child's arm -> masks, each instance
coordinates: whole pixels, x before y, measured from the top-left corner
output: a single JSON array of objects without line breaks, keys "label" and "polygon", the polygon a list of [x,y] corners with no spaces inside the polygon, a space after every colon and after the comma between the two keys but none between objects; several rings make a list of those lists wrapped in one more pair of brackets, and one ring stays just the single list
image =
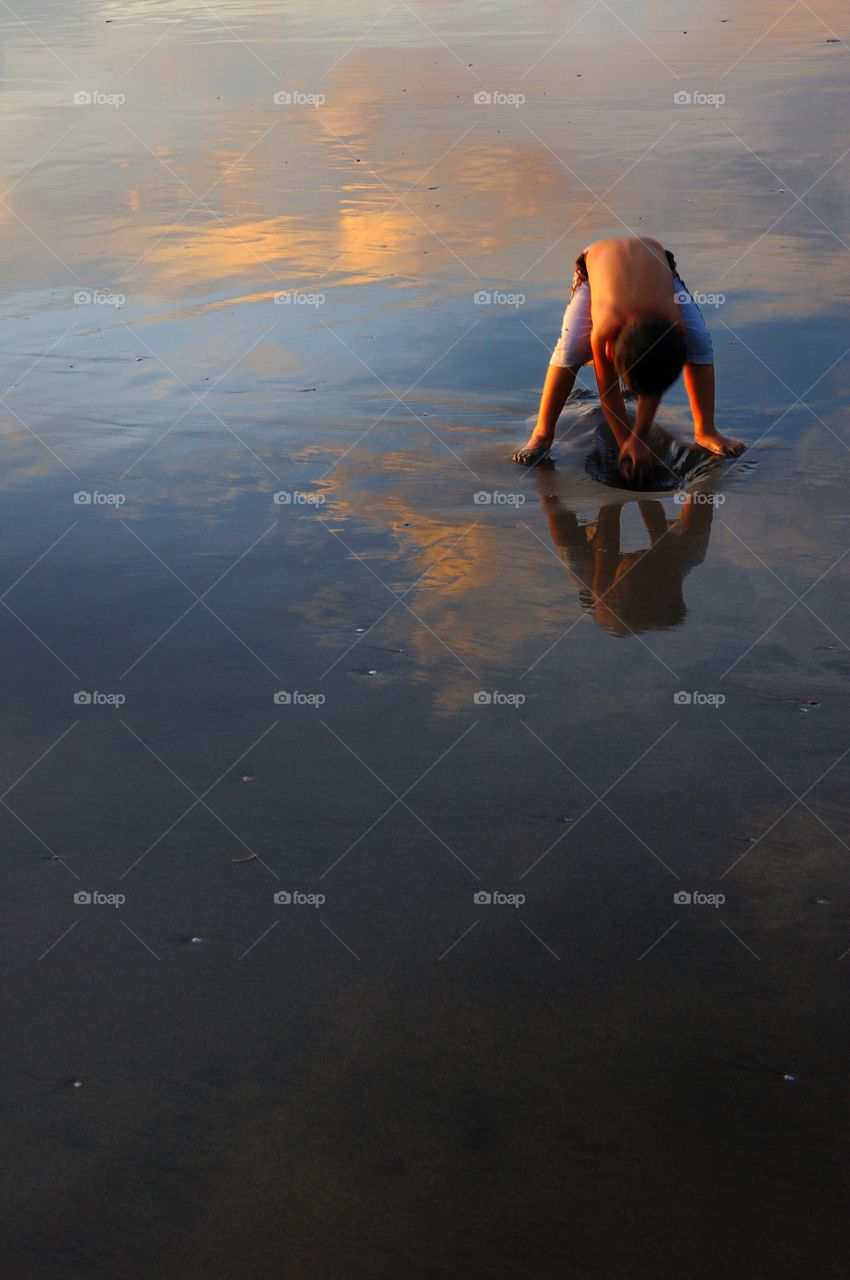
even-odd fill
[{"label": "child's arm", "polygon": [[653,454],[647,442],[647,438],[661,399],[660,395],[639,395],[634,429],[621,446],[618,461],[621,472],[625,478],[640,481],[643,473],[650,464]]},{"label": "child's arm", "polygon": [[606,419],[620,450],[632,433],[632,425],[626,412],[619,378],[613,364],[606,355],[603,341],[594,341],[592,346],[595,371],[601,406]]},{"label": "child's arm", "polygon": [[639,396],[635,421],[633,425],[627,414],[618,375],[613,364],[606,354],[604,341],[600,338],[593,343],[594,364],[602,409],[617,443],[619,451],[619,466],[624,478],[640,480],[642,472],[649,466],[652,455],[646,440],[660,402],[660,396]]}]

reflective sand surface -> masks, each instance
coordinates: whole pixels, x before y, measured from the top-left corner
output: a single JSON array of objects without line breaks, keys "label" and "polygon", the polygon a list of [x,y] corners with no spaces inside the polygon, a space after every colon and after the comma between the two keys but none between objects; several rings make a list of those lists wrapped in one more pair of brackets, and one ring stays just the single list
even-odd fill
[{"label": "reflective sand surface", "polygon": [[[839,1276],[844,1274],[847,885],[847,204],[846,15],[838,4],[663,5],[265,3],[20,5],[4,12],[3,532],[5,959],[14,1163],[8,1163],[12,1274],[31,1277]],[[651,231],[673,250],[715,336],[720,427],[752,443],[742,462],[706,468],[685,452],[691,428],[681,384],[665,400],[660,420],[689,485],[640,495],[606,485],[591,374],[565,412],[553,470],[526,473],[508,461],[527,435],[577,253],[592,238]],[[123,904],[73,901],[78,893],[123,895]]]}]

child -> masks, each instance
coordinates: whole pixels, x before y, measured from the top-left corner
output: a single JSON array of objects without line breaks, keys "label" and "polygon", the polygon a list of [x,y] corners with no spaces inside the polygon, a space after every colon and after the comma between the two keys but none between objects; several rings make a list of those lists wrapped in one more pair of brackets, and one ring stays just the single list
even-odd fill
[{"label": "child", "polygon": [[[514,461],[531,467],[546,461],[554,438],[557,419],[571,391],[580,366],[593,361],[602,408],[618,446],[620,471],[627,480],[641,480],[653,455],[646,440],[663,393],[683,371],[693,417],[696,443],[717,454],[731,458],[743,452],[744,444],[721,434],[714,424],[715,385],[712,341],[698,307],[680,278],[673,255],[652,238],[624,237],[597,241],[578,257],[561,336],[554,350],[543,389],[537,425],[528,443],[514,455]],[[638,397],[635,424],[627,417],[620,382],[621,378]]]}]

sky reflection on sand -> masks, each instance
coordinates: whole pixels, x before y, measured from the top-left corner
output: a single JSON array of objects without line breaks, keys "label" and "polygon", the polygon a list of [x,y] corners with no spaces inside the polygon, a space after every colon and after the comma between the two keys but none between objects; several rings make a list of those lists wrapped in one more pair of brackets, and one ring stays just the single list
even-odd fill
[{"label": "sky reflection on sand", "polygon": [[[465,26],[448,3],[429,11],[430,30],[399,5],[363,34],[372,6],[216,4],[187,13],[181,4],[136,4],[89,13],[53,8],[53,53],[34,47],[19,24],[6,23],[22,78],[6,87],[11,130],[4,221],[9,247],[6,309],[21,343],[8,354],[7,491],[36,480],[71,486],[78,475],[113,469],[130,495],[127,519],[170,510],[178,521],[194,509],[226,522],[231,502],[259,533],[256,501],[289,484],[321,487],[328,501],[320,515],[355,548],[377,540],[380,572],[399,566],[399,589],[424,619],[409,647],[420,681],[435,658],[508,668],[582,615],[557,559],[522,528],[538,498],[511,515],[469,506],[476,487],[534,490],[504,462],[534,404],[578,249],[597,235],[652,228],[675,251],[689,286],[727,298],[709,317],[718,356],[721,413],[728,428],[752,439],[779,419],[763,447],[765,481],[790,463],[809,474],[807,454],[840,450],[835,411],[847,385],[840,320],[846,296],[842,161],[827,175],[808,139],[807,77],[818,76],[822,124],[840,155],[848,128],[839,108],[840,65],[822,24],[799,6],[786,14],[766,41],[759,6],[724,23],[697,5],[673,24],[665,5],[650,6],[651,49],[642,48],[611,12],[551,4],[482,6]],[[568,411],[558,473],[546,483],[585,527],[610,500],[583,471],[591,435]],[[332,579],[303,594],[298,605],[317,645],[339,653],[337,630],[320,624],[350,608],[349,582]],[[707,563],[688,582],[697,608],[724,563],[751,573],[747,550],[715,531]],[[728,98],[723,110],[673,111],[672,93],[718,82]],[[71,106],[80,85],[127,93],[119,109]],[[279,535],[297,557],[320,529],[288,520]],[[481,87],[524,93],[523,109],[474,103]],[[498,288],[524,299],[515,308],[478,306],[474,294]],[[120,306],[76,306],[79,288],[118,292]],[[665,423],[681,433],[687,429],[680,389],[665,400]],[[274,104],[279,88],[325,96],[319,107]],[[811,399],[824,430],[793,399],[835,361]],[[570,38],[551,49],[540,32],[576,19]],[[781,526],[759,527],[761,553],[782,542]],[[817,317],[821,345],[800,343],[800,324]],[[297,290],[322,302],[277,304],[276,295]],[[753,478],[744,466],[729,473],[732,496]],[[798,547],[818,544],[800,508]],[[801,133],[789,147],[789,120]]]},{"label": "sky reflection on sand", "polygon": [[[12,1266],[19,1275],[261,1276],[632,1275],[754,1276],[832,1274],[845,1250],[844,1140],[834,1124],[846,1094],[847,1020],[837,976],[846,960],[848,557],[846,89],[846,4],[709,0],[587,6],[587,1],[177,0],[17,0],[4,9],[3,316],[3,632],[9,668],[4,701],[5,960],[14,980],[6,1093],[20,1163],[9,1191]],[[586,370],[563,422],[552,472],[513,467],[558,329],[575,254],[591,239],[629,229],[661,236],[693,290],[725,296],[708,317],[718,355],[720,426],[754,443],[751,455],[692,486],[717,506],[613,489],[587,474],[598,414]],[[128,886],[128,928],[72,901],[72,880],[49,846],[91,887]],[[272,889],[325,886],[328,920],[274,904]],[[475,905],[474,887],[523,885],[526,916]],[[723,886],[728,914],[674,907],[672,889]],[[661,425],[685,441],[691,426],[681,386],[665,397]],[[73,699],[85,688],[125,692],[122,714]],[[680,90],[725,93],[723,110],[673,104]],[[77,91],[126,94],[120,107],[73,104]],[[676,690],[722,691],[726,704],[681,705]],[[523,108],[474,102],[478,91],[524,94]],[[277,90],[324,95],[320,106],[274,103]],[[74,503],[77,491],[121,495],[121,506]],[[326,697],[321,707],[274,700],[296,690]]]}]

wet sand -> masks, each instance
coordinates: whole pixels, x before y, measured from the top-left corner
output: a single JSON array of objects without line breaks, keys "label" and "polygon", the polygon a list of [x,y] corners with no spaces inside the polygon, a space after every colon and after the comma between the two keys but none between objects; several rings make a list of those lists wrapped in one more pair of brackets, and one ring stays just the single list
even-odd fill
[{"label": "wet sand", "polygon": [[[846,1272],[847,1159],[848,787],[847,247],[846,16],[839,5],[633,8],[477,3],[373,9],[359,3],[277,6],[242,1],[194,9],[140,2],[93,11],[53,4],[4,14],[6,107],[3,404],[3,892],[9,1274],[36,1280],[288,1277],[839,1277]],[[740,463],[712,465],[691,452],[683,387],[666,397],[658,425],[685,487],[637,494],[611,484],[590,371],[564,412],[553,470],[524,472],[509,457],[526,439],[578,250],[624,228],[660,236],[705,304],[717,356],[719,425],[753,444]],[[674,103],[674,93],[724,96],[723,104]]]}]

